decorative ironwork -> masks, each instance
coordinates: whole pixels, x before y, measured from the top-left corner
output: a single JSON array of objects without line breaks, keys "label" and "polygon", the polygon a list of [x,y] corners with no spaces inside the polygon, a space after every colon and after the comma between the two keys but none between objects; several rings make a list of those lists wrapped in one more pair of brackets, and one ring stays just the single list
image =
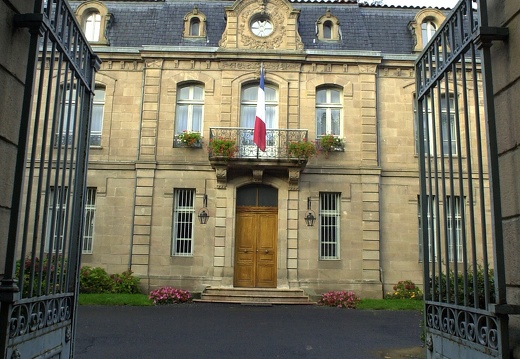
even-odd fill
[{"label": "decorative ironwork", "polygon": [[[425,319],[431,357],[473,357],[473,350],[487,355],[478,357],[508,358],[507,318],[503,314],[490,311],[493,306],[506,304],[501,218],[499,197],[498,161],[489,52],[490,40],[502,38],[504,30],[488,28],[486,0],[480,0],[478,13],[472,6],[473,0],[461,0],[416,61],[416,99],[420,180],[420,233],[423,255],[425,310]],[[448,353],[450,346],[432,341],[445,340],[465,344],[457,347],[465,353]],[[489,258],[488,249],[492,243],[494,258]]]},{"label": "decorative ironwork", "polygon": [[[233,158],[245,159],[249,158],[254,159],[289,159],[293,160],[297,158],[289,154],[288,149],[289,142],[294,142],[307,141],[307,130],[295,129],[297,130],[281,129],[268,129],[266,132],[266,152],[260,151],[253,141],[254,130],[249,128],[221,127],[214,127],[210,129],[210,142],[214,139],[227,139],[235,141],[238,150]],[[210,153],[210,159],[216,157]]]},{"label": "decorative ironwork", "polygon": [[0,357],[5,357],[12,350],[12,357],[31,351],[31,357],[56,357],[71,351],[71,340],[66,341],[66,335],[53,335],[55,331],[63,330],[67,324],[72,329],[82,243],[82,225],[86,194],[86,177],[89,143],[99,145],[99,138],[89,139],[91,122],[95,71],[100,67],[100,61],[91,48],[76,20],[74,13],[66,0],[36,0],[34,4],[35,13],[14,15],[13,23],[19,28],[28,28],[30,35],[24,95],[21,111],[18,148],[11,201],[13,214],[10,219],[3,274],[0,284],[0,332],[8,335],[0,341]]},{"label": "decorative ironwork", "polygon": [[452,337],[456,337],[465,341],[485,347],[496,354],[499,346],[499,335],[498,331],[499,325],[497,318],[481,311],[471,311],[464,307],[459,308],[451,306],[440,305],[437,303],[426,303],[426,324],[428,328],[438,331],[443,334],[446,334]]},{"label": "decorative ironwork", "polygon": [[67,321],[71,319],[72,304],[73,296],[63,296],[39,300],[26,302],[14,305],[11,309],[10,317],[9,338],[13,338],[35,332],[55,325]]}]

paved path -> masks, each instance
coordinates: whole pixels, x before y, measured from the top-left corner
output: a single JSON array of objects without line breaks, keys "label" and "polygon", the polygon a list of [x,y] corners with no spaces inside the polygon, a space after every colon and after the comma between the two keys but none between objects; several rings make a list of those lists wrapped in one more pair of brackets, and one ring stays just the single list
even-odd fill
[{"label": "paved path", "polygon": [[128,359],[196,358],[213,359],[334,358],[360,359],[383,358],[423,358],[420,337],[420,313],[412,311],[371,311],[312,306],[283,306],[261,307],[221,304],[196,303],[170,306],[138,307],[79,306],[78,323],[75,351],[75,359],[123,358]]}]

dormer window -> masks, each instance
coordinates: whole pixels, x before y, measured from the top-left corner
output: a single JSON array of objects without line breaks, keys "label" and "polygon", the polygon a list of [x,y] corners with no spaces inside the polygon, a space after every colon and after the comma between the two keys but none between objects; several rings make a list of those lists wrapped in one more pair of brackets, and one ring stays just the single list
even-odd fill
[{"label": "dormer window", "polygon": [[444,14],[438,10],[434,9],[423,9],[417,13],[414,19],[409,23],[408,28],[412,33],[414,42],[412,51],[421,52],[423,49],[434,35],[438,28],[439,29],[445,18]]},{"label": "dormer window", "polygon": [[104,4],[98,1],[90,0],[82,3],[76,10],[76,17],[81,26],[87,40],[94,45],[108,45],[108,39],[106,35],[107,25],[112,15],[108,13],[108,10]]},{"label": "dormer window", "polygon": [[205,26],[206,22],[206,17],[203,13],[199,12],[197,7],[195,6],[191,12],[185,15],[184,20],[184,29],[183,38],[205,38],[206,34],[206,30]]},{"label": "dormer window", "polygon": [[339,41],[341,38],[341,34],[340,23],[337,17],[333,16],[328,8],[325,15],[318,19],[316,25],[316,33],[319,40],[328,41]]}]

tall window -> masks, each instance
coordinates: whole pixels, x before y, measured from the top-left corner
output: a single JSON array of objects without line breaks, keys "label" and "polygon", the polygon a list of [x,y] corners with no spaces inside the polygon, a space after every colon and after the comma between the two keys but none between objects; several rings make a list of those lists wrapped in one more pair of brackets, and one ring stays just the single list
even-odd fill
[{"label": "tall window", "polygon": [[200,19],[197,17],[193,17],[190,21],[190,36],[200,36]]},{"label": "tall window", "polygon": [[341,134],[341,114],[342,110],[341,95],[341,91],[335,88],[326,87],[318,89],[316,95],[316,133],[318,137],[328,134],[339,135]]},{"label": "tall window", "polygon": [[[240,126],[247,128],[254,128],[256,112],[257,100],[259,84],[258,83],[245,86],[242,88],[241,97],[241,105]],[[277,128],[278,124],[278,105],[277,92],[275,88],[271,86],[265,85],[264,88],[265,95],[266,123],[266,128]]]},{"label": "tall window", "polygon": [[[429,260],[432,261],[437,259],[436,242],[437,237],[435,224],[436,218],[435,196],[426,196],[427,204],[427,213],[426,224],[428,228],[428,246]],[[419,253],[419,260],[422,261],[424,257],[423,249],[424,247],[423,243],[422,230],[423,226],[421,214],[421,208],[420,197],[418,197],[418,223]],[[433,247],[435,250],[432,254],[432,249]]]},{"label": "tall window", "polygon": [[177,256],[191,256],[193,253],[193,232],[195,212],[194,209],[194,201],[195,189],[176,189],[174,193],[173,229],[173,236],[172,255]]},{"label": "tall window", "polygon": [[47,212],[47,222],[46,235],[45,252],[62,252],[64,243],[65,232],[70,229],[66,222],[70,220],[67,215],[67,207],[69,204],[69,192],[68,187],[59,187],[55,188],[51,188],[50,193]]},{"label": "tall window", "polygon": [[178,91],[176,112],[175,125],[175,134],[178,135],[184,131],[193,132],[202,132],[202,125],[204,105],[204,88],[200,85],[191,84],[186,86],[180,87]]},{"label": "tall window", "polygon": [[422,38],[423,48],[426,47],[427,44],[434,35],[437,29],[435,23],[429,20],[425,20],[421,25],[422,34]]},{"label": "tall window", "polygon": [[323,25],[323,38],[326,39],[332,39],[332,33],[333,25],[331,21],[325,21]]},{"label": "tall window", "polygon": [[101,141],[102,129],[104,108],[105,100],[105,87],[96,87],[93,101],[92,116],[91,126],[90,133],[90,146],[101,146]]},{"label": "tall window", "polygon": [[319,241],[320,245],[319,252],[319,258],[324,260],[331,259],[339,259],[340,233],[340,193],[333,193],[326,192],[320,193],[319,214]]},{"label": "tall window", "polygon": [[[62,252],[64,245],[64,239],[66,235],[66,231],[71,231],[70,225],[71,219],[67,214],[67,209],[70,199],[70,193],[68,187],[51,187],[50,192],[47,219],[47,230],[45,248],[46,252],[51,252],[52,245],[52,252]],[[86,200],[84,210],[83,245],[82,252],[86,254],[92,253],[94,232],[96,188],[88,187],[86,194]]]},{"label": "tall window", "polygon": [[449,258],[450,262],[455,260],[454,256],[456,254],[458,262],[462,262],[462,249],[462,227],[461,214],[463,210],[463,202],[461,196],[448,196],[446,203],[447,226],[448,236]]},{"label": "tall window", "polygon": [[82,252],[85,254],[91,254],[93,248],[94,228],[96,205],[96,188],[88,187],[87,192],[85,207],[84,216],[83,245]]},{"label": "tall window", "polygon": [[[453,96],[449,96],[449,113],[445,94],[441,98],[441,114],[440,118],[442,134],[442,150],[444,155],[446,156],[450,154],[450,148],[452,155],[457,155],[458,151],[457,147],[456,120],[454,111],[455,105]],[[434,154],[435,139],[437,142],[441,140],[441,134],[434,128],[433,113],[435,113],[435,121],[437,127],[439,122],[437,104],[432,102],[429,97],[427,101],[428,109],[427,116],[423,116],[424,135],[423,137],[426,154]],[[417,121],[418,117],[416,112],[416,136],[419,136]],[[418,140],[416,137],[417,153],[419,153]],[[437,150],[437,155],[440,155],[440,148],[438,145]]]},{"label": "tall window", "polygon": [[86,38],[88,41],[95,42],[99,41],[100,37],[101,21],[101,16],[99,12],[92,12],[87,18],[85,22],[85,27],[84,29]]},{"label": "tall window", "polygon": [[[56,137],[57,145],[60,140],[59,135],[61,131],[61,145],[63,146],[72,144],[72,140],[76,126],[76,119],[80,119],[80,115],[76,106],[76,102],[82,100],[77,97],[77,92],[75,89],[71,91],[66,89],[64,99],[65,103],[64,110],[61,117],[62,122],[57,130]],[[92,110],[92,118],[90,132],[90,146],[101,146],[101,139],[103,118],[105,98],[105,88],[100,86],[95,88]]]},{"label": "tall window", "polygon": [[449,96],[449,113],[448,110],[446,96],[443,95],[441,99],[441,108],[442,130],[443,150],[445,155],[448,155],[451,147],[451,154],[456,155],[457,153],[456,128],[455,125],[454,104],[454,100],[452,96]]}]

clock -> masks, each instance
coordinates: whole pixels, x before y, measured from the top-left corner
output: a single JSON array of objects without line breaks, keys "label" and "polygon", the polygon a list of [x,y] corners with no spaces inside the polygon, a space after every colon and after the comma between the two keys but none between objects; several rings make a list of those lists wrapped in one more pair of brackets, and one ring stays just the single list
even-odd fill
[{"label": "clock", "polygon": [[250,27],[253,34],[259,37],[266,37],[270,35],[273,31],[273,26],[269,19],[268,19],[264,17],[260,17],[262,18],[257,18],[252,21]]}]

